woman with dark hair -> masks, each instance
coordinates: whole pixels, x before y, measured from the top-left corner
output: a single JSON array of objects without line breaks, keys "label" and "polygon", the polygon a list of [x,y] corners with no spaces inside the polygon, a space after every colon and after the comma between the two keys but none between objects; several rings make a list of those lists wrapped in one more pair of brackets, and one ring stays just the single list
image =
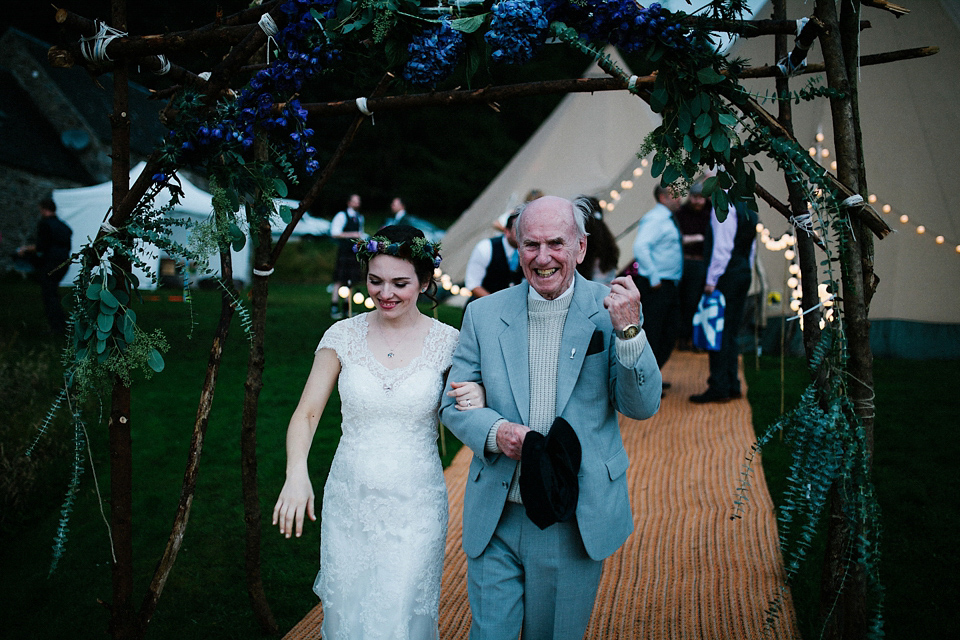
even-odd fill
[{"label": "woman with dark hair", "polygon": [[585,229],[588,235],[586,254],[583,261],[577,266],[577,271],[586,278],[609,285],[616,276],[619,251],[615,237],[604,222],[601,208],[599,202],[596,198],[587,196],[580,196],[574,200],[575,209],[583,216]]},{"label": "woman with dark hair", "polygon": [[[315,521],[314,494],[307,470],[307,458],[318,422],[336,383],[342,405],[342,434],[324,489],[321,513],[321,568],[313,587],[324,605],[323,638],[405,638],[434,639],[438,637],[438,605],[448,517],[447,494],[436,444],[440,398],[458,339],[457,330],[421,313],[416,304],[421,293],[433,299],[436,286],[432,274],[440,262],[439,244],[430,243],[418,229],[407,225],[387,226],[367,240],[356,240],[354,251],[363,268],[375,310],[337,322],[328,329],[320,341],[304,391],[288,427],[286,479],[272,516],[284,536],[301,535],[306,516]],[[453,384],[458,408],[465,410],[484,407],[483,389],[478,384]]]}]

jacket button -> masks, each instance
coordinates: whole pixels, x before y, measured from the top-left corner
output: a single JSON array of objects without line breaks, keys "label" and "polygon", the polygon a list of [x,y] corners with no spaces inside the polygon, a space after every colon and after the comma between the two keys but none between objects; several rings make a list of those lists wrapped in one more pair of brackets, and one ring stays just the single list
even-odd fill
[{"label": "jacket button", "polygon": [[503,488],[508,488],[508,483],[506,481],[502,481],[501,483]]}]

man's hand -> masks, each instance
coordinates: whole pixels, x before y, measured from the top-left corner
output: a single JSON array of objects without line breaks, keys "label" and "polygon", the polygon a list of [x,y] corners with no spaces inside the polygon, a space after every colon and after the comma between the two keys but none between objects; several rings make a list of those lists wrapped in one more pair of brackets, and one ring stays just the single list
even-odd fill
[{"label": "man's hand", "polygon": [[508,422],[504,422],[498,428],[496,439],[497,445],[504,454],[508,457],[515,460],[520,460],[522,451],[523,440],[530,429],[522,424]]},{"label": "man's hand", "polygon": [[631,324],[640,325],[640,293],[631,277],[619,277],[612,280],[610,292],[603,302],[604,306],[609,312],[613,328],[618,331]]}]

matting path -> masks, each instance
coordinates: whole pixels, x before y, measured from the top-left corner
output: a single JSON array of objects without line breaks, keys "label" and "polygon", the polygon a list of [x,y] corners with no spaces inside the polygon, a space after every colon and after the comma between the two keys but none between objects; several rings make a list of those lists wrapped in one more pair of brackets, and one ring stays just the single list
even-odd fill
[{"label": "matting path", "polygon": [[[765,609],[781,588],[783,573],[772,504],[759,460],[754,462],[748,503],[739,519],[731,520],[735,493],[746,456],[755,440],[749,403],[744,399],[720,404],[694,405],[687,400],[690,394],[703,392],[707,375],[707,356],[676,351],[664,369],[664,378],[672,384],[656,417],[642,422],[621,418],[621,429],[631,463],[627,472],[636,530],[618,552],[606,560],[595,606],[586,639],[748,640],[764,637]],[[444,640],[468,638],[470,615],[466,591],[466,559],[460,547],[464,485],[471,454],[464,446],[445,473],[450,498],[450,517],[440,607],[440,637]],[[322,605],[318,605],[284,637],[289,640],[321,638]],[[781,639],[799,638],[788,593],[783,611],[765,637]]]}]

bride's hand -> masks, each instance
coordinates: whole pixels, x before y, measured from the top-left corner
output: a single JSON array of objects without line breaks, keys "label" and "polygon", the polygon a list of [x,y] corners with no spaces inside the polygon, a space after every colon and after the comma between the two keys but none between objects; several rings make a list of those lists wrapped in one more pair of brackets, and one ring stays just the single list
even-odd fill
[{"label": "bride's hand", "polygon": [[456,408],[459,410],[465,410],[476,409],[485,407],[485,393],[484,388],[481,384],[474,382],[451,382],[452,391],[446,392],[448,396],[456,398]]},{"label": "bride's hand", "polygon": [[272,524],[275,525],[279,524],[279,532],[289,539],[294,531],[297,538],[302,534],[305,513],[312,521],[316,520],[314,505],[315,497],[309,478],[305,472],[289,477],[285,482],[273,511]]}]

